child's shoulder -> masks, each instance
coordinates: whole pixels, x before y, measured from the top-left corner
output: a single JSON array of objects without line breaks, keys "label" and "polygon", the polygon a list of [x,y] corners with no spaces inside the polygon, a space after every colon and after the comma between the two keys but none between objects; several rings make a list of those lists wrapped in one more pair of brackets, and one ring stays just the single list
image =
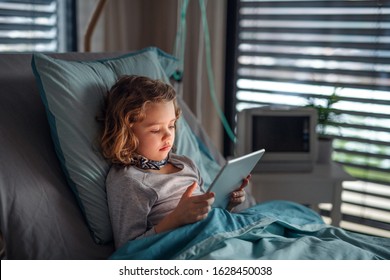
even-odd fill
[{"label": "child's shoulder", "polygon": [[131,166],[112,165],[109,170],[106,179],[106,181],[115,181],[122,180],[135,179],[142,178],[142,170],[140,170]]}]

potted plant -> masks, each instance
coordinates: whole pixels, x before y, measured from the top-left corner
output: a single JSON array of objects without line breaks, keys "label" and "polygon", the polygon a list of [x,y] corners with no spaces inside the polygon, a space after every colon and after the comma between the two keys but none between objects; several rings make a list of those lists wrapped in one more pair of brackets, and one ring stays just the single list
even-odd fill
[{"label": "potted plant", "polygon": [[[337,118],[337,114],[332,107],[336,103],[340,100],[336,93],[337,91],[337,87],[330,96],[318,97],[320,98],[309,97],[306,107],[310,107],[316,109],[318,114],[317,128],[318,136],[318,163],[329,163],[333,151],[332,147],[333,141],[333,137],[327,134],[326,133],[327,126],[331,123]],[[322,100],[325,99],[325,103],[318,102],[318,100]]]}]

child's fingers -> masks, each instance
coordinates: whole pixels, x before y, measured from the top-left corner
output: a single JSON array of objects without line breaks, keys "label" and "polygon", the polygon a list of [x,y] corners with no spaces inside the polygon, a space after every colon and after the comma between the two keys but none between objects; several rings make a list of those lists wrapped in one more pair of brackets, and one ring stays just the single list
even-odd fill
[{"label": "child's fingers", "polygon": [[232,198],[236,198],[245,197],[245,192],[243,190],[240,190],[232,192]]},{"label": "child's fingers", "polygon": [[246,179],[244,179],[241,185],[238,190],[242,190],[248,185],[249,181]]},{"label": "child's fingers", "polygon": [[195,203],[203,203],[209,205],[211,205],[214,201],[215,194],[213,192],[209,192],[200,195],[194,196],[192,198],[192,202]]},{"label": "child's fingers", "polygon": [[251,179],[251,174],[250,174],[244,179],[243,180],[243,181],[239,189],[240,190],[244,189],[249,183],[250,177]]},{"label": "child's fingers", "polygon": [[197,183],[196,182],[192,182],[194,183],[188,187],[187,188],[182,197],[187,197],[187,198],[192,196],[192,194],[196,188],[197,187]]},{"label": "child's fingers", "polygon": [[246,198],[245,193],[242,189],[241,191],[236,191],[232,192],[231,198],[230,199],[231,203],[238,204],[239,204],[245,201]]}]

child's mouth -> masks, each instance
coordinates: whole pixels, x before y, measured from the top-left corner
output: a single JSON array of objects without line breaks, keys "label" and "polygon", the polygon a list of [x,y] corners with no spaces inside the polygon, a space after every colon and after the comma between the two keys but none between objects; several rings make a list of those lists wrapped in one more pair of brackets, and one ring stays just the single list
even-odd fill
[{"label": "child's mouth", "polygon": [[169,146],[165,146],[160,149],[160,151],[165,151],[170,150],[171,146],[167,145]]}]

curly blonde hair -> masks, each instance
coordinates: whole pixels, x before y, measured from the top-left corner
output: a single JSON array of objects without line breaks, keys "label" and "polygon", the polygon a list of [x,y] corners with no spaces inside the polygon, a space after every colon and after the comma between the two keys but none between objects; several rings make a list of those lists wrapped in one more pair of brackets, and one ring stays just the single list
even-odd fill
[{"label": "curly blonde hair", "polygon": [[172,86],[159,80],[154,80],[147,77],[131,75],[133,76],[123,76],[115,83],[107,94],[104,119],[104,126],[101,141],[101,145],[103,156],[113,164],[117,164],[126,166],[130,164],[130,160],[138,146],[138,140],[132,131],[132,127],[134,123],[142,121],[145,117],[145,106],[149,103],[174,102],[175,113],[177,120],[182,112],[177,104],[176,93]]}]

